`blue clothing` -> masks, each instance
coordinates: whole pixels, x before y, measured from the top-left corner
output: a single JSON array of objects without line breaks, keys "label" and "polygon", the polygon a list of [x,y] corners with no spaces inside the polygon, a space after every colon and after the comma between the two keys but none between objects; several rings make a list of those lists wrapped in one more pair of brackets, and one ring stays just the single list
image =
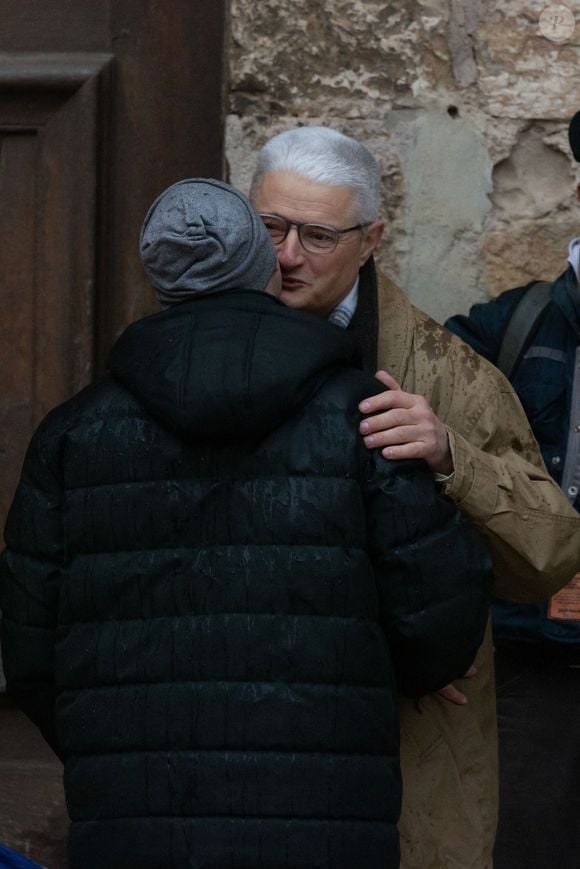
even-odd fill
[{"label": "blue clothing", "polygon": [[33,861],[1,844],[0,845],[0,869],[44,869],[41,865]]},{"label": "blue clothing", "polygon": [[[574,270],[571,266],[552,284],[549,304],[539,319],[533,333],[529,335],[510,378],[523,406],[539,445],[548,470],[567,495],[576,510],[580,511],[580,496],[578,482],[580,474],[580,310],[580,291]],[[544,645],[547,651],[569,663],[580,663],[580,623],[571,621],[555,621],[547,618],[547,603],[536,605],[511,604],[496,600],[493,606],[494,634],[496,642],[528,642]],[[518,303],[533,284],[529,284],[503,293],[494,301],[473,306],[468,316],[458,316],[447,321],[446,326],[483,356],[496,364],[505,330]]]}]

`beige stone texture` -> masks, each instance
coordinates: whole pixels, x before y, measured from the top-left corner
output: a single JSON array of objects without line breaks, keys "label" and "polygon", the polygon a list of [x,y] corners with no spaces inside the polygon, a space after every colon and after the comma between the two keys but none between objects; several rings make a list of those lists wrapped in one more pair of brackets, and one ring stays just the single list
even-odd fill
[{"label": "beige stone texture", "polygon": [[418,69],[428,70],[426,55],[432,52],[431,39],[438,30],[444,32],[444,18],[426,5],[424,15],[421,4],[407,1],[400,4],[378,0],[298,0],[285,4],[272,0],[263,0],[259,3],[242,0],[233,0],[231,7],[230,82],[230,103],[233,114],[246,114],[253,109],[266,115],[315,116],[331,118],[381,118],[394,102],[411,96]]},{"label": "beige stone texture", "polygon": [[574,176],[569,158],[558,146],[555,139],[550,140],[542,126],[531,126],[523,130],[518,136],[509,156],[495,165],[492,202],[496,209],[495,220],[523,220],[529,218],[543,218],[563,205],[573,201]]},{"label": "beige stone texture", "polygon": [[294,0],[283,5],[276,0],[231,0],[229,49],[230,79],[226,125],[226,149],[231,181],[248,191],[256,151],[271,135],[299,124],[326,124],[363,140],[380,163],[383,181],[382,207],[388,230],[378,258],[380,265],[405,286],[412,300],[439,320],[520,282],[561,272],[569,238],[580,232],[580,206],[574,194],[580,168],[571,158],[567,140],[567,122],[580,106],[580,5],[568,3],[579,23],[571,37],[559,44],[542,35],[539,23],[545,0]]},{"label": "beige stone texture", "polygon": [[482,246],[481,255],[482,262],[481,283],[491,298],[509,288],[523,285],[533,280],[553,280],[565,269],[569,239],[580,232],[580,222],[569,217],[567,221],[546,224],[539,221],[521,222],[516,230],[508,229],[488,233]]},{"label": "beige stone texture", "polygon": [[494,4],[494,12],[477,29],[474,35],[474,47],[479,74],[479,86],[489,114],[497,118],[520,118],[525,120],[539,118],[558,120],[572,116],[578,107],[578,95],[580,83],[580,26],[565,44],[554,43],[542,35],[539,24],[540,13],[549,4],[540,0],[526,3],[516,2]]}]

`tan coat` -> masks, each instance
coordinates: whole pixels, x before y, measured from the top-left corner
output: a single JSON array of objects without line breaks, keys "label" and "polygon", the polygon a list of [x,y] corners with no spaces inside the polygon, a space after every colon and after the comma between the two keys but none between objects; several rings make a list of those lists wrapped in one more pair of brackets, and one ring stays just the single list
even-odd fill
[{"label": "tan coat", "polygon": [[[533,601],[544,599],[568,582],[580,567],[580,518],[547,472],[523,411],[508,381],[494,367],[457,338],[414,307],[395,284],[379,274],[379,318],[378,365],[391,373],[406,391],[423,395],[448,429],[455,470],[453,481],[444,491],[486,533],[494,559],[495,593],[510,600]],[[459,683],[469,702],[467,707],[456,706],[434,694],[415,702],[401,697],[401,752],[404,786],[403,809],[400,824],[402,869],[490,869],[497,816],[497,746],[492,642],[490,629],[476,661],[477,677]]]}]

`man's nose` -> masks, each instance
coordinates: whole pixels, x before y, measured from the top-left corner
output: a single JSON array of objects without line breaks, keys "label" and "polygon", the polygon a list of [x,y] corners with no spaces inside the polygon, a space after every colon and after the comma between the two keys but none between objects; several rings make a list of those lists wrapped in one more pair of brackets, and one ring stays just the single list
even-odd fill
[{"label": "man's nose", "polygon": [[279,263],[282,269],[294,267],[302,262],[304,258],[304,250],[299,240],[296,227],[291,227],[284,241],[276,246],[276,251]]}]

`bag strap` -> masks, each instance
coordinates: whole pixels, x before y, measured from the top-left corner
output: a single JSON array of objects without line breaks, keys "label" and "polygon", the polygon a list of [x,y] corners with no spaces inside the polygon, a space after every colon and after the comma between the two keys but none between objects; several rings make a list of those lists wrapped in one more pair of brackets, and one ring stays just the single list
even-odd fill
[{"label": "bag strap", "polygon": [[538,281],[532,284],[524,294],[512,313],[502,340],[496,363],[496,367],[500,369],[506,377],[510,377],[523,349],[527,339],[533,331],[541,315],[549,303],[552,283]]}]

